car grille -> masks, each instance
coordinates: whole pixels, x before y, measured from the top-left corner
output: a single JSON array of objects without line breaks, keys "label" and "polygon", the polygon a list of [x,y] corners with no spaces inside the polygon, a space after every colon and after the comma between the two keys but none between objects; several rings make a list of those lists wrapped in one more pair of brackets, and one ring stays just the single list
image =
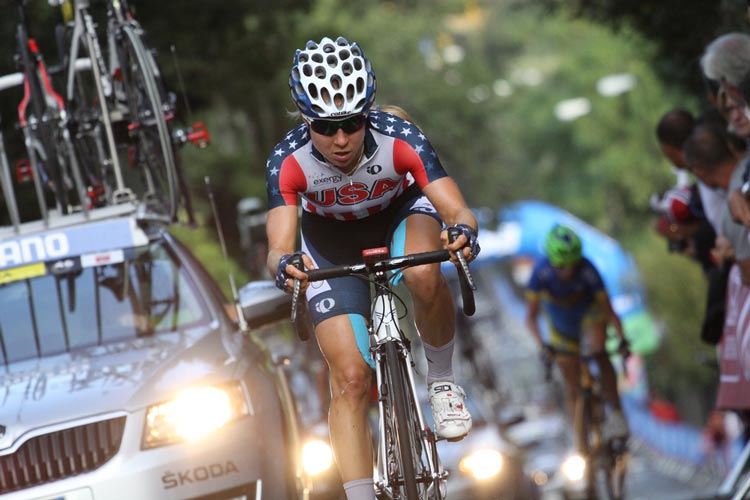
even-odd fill
[{"label": "car grille", "polygon": [[17,451],[9,455],[0,456],[0,493],[7,493],[70,477],[97,469],[113,457],[119,449],[125,424],[125,416],[53,432],[34,437],[23,443]]}]

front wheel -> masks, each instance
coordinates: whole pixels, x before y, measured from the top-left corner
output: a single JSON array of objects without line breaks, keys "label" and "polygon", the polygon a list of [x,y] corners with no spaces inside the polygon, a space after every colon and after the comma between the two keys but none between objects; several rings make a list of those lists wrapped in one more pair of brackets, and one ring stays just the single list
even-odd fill
[{"label": "front wheel", "polygon": [[616,500],[620,500],[624,499],[625,479],[627,471],[628,459],[628,455],[625,449],[626,443],[622,440],[617,440],[607,444],[601,458],[598,491],[600,499]]},{"label": "front wheel", "polygon": [[401,490],[407,500],[419,500],[415,471],[415,462],[419,455],[415,447],[415,437],[412,432],[412,426],[410,421],[411,403],[407,396],[410,392],[402,368],[403,360],[394,342],[386,342],[386,377],[390,391],[390,404],[388,410],[396,425],[391,428],[392,435],[385,441],[397,444],[397,452],[393,458],[399,458],[394,465],[388,464],[387,472],[391,486],[395,492]]}]

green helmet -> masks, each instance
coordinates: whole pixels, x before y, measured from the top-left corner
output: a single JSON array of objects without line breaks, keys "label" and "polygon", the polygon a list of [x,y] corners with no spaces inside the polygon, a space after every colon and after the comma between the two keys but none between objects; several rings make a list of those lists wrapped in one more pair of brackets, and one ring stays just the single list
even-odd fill
[{"label": "green helmet", "polygon": [[582,258],[582,246],[580,238],[573,230],[568,227],[556,224],[547,235],[544,246],[548,259],[553,266],[563,266],[577,263]]}]

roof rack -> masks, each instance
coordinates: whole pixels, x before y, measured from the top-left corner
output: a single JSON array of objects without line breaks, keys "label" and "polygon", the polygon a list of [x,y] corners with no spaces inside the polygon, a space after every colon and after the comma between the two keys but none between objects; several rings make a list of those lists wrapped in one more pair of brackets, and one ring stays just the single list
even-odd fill
[{"label": "roof rack", "polygon": [[[98,221],[113,218],[130,216],[141,222],[149,221],[170,224],[171,220],[168,216],[149,210],[147,203],[132,199],[128,199],[113,205],[96,208],[90,208],[83,205],[79,207],[79,211],[67,214],[61,214],[55,209],[48,208],[40,190],[35,188],[35,195],[40,206],[42,216],[38,220],[22,222],[15,192],[11,168],[6,151],[3,133],[0,128],[0,196],[4,204],[10,222],[9,226],[0,226],[0,242],[10,238],[71,226],[85,222]],[[0,92],[23,85],[24,77],[21,72],[0,76]],[[38,171],[31,174],[37,177]]]},{"label": "roof rack", "polygon": [[155,222],[169,224],[170,220],[167,216],[148,211],[144,203],[130,202],[92,209],[86,213],[80,212],[63,215],[59,214],[55,211],[51,211],[47,220],[42,219],[6,226],[0,226],[0,242],[13,237],[28,235],[50,230],[63,228],[80,224],[86,222],[91,222],[122,217],[131,217],[140,222]]}]

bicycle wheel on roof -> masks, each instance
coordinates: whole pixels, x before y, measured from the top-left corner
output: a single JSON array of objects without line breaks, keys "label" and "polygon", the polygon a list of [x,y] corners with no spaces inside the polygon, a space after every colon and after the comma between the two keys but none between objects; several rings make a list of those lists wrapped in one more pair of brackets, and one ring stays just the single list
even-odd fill
[{"label": "bicycle wheel on roof", "polygon": [[167,216],[174,221],[176,217],[178,205],[176,164],[171,135],[167,120],[167,112],[155,71],[155,63],[152,56],[142,43],[140,29],[126,23],[115,37],[117,48],[117,54],[123,87],[127,100],[130,115],[128,125],[130,140],[127,151],[129,164],[136,170],[139,178],[134,180],[141,183],[134,187],[129,184],[150,208]]}]

